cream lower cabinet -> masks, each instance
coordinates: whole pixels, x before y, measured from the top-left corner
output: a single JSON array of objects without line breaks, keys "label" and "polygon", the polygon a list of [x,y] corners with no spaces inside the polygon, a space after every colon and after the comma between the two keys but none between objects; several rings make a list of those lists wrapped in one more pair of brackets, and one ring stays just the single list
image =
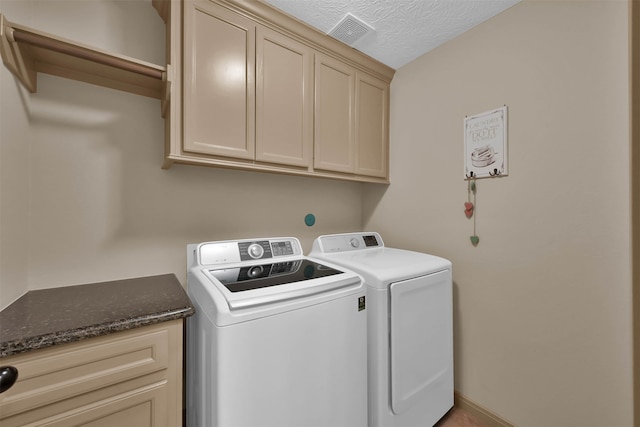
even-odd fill
[{"label": "cream lower cabinet", "polygon": [[184,94],[184,152],[295,166],[306,167],[310,164],[312,136],[312,53],[309,48],[224,7],[208,1],[186,1],[185,5]]},{"label": "cream lower cabinet", "polygon": [[7,357],[0,359],[1,364],[15,366],[19,372],[17,382],[8,390],[0,395],[0,426],[5,427],[32,426],[66,427],[75,426],[98,427],[130,426],[141,427],[151,426],[173,427],[182,426],[182,320],[174,320],[140,328]]}]

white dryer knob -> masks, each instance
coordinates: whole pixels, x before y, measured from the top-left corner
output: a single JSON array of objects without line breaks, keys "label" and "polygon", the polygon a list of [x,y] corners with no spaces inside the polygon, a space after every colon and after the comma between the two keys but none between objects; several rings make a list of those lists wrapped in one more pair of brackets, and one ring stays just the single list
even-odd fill
[{"label": "white dryer knob", "polygon": [[360,245],[360,241],[356,238],[352,238],[350,241],[350,245],[354,248],[358,248]]}]

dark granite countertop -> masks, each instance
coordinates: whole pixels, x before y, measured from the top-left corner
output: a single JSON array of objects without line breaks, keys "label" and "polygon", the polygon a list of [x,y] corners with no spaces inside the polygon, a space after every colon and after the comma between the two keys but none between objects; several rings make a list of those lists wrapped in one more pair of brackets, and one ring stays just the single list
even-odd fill
[{"label": "dark granite countertop", "polygon": [[30,291],[0,312],[0,358],[42,348],[171,320],[189,317],[194,313],[194,307],[174,274],[163,275],[57,288]]}]

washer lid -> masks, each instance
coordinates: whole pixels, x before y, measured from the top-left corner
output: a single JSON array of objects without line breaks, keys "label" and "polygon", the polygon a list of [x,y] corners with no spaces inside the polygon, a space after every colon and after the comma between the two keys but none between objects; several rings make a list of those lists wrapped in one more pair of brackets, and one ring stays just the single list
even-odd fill
[{"label": "washer lid", "polygon": [[360,278],[354,273],[342,271],[306,258],[302,258],[267,264],[240,264],[220,268],[204,269],[203,272],[222,294],[231,310],[240,309],[315,295],[346,287],[360,284]]},{"label": "washer lid", "polygon": [[245,291],[281,285],[296,282],[300,282],[343,273],[342,271],[305,259],[294,260],[265,264],[244,265],[233,268],[221,268],[208,270],[214,277],[232,293]]}]

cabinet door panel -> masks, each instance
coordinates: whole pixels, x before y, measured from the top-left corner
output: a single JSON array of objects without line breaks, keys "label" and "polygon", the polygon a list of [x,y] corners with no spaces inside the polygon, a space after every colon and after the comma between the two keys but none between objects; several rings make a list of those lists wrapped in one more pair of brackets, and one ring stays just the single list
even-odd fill
[{"label": "cabinet door panel", "polygon": [[356,173],[369,176],[388,177],[388,160],[388,104],[389,84],[363,73],[357,73],[356,92],[356,138],[358,150]]},{"label": "cabinet door panel", "polygon": [[309,166],[313,134],[312,129],[312,89],[312,65],[313,57],[310,48],[278,33],[258,26],[256,48],[256,160],[298,166]]},{"label": "cabinet door panel", "polygon": [[185,7],[184,99],[184,150],[193,152],[247,159],[254,159],[254,77],[253,73],[255,53],[255,23],[210,2],[186,2]]},{"label": "cabinet door panel", "polygon": [[[122,411],[112,407],[112,412],[95,420],[81,425],[84,427],[103,427],[124,426],[129,425],[131,426],[150,427],[154,426],[153,422],[154,418],[154,406],[157,410],[158,403],[151,398],[149,400],[138,403],[133,406],[126,407]],[[163,422],[167,422],[162,420],[162,413],[155,415]]]},{"label": "cabinet door panel", "polygon": [[[90,405],[77,408],[71,411],[48,418],[39,420],[28,424],[33,427],[105,427],[124,426],[147,427],[169,427],[169,421],[166,417],[165,407],[166,403],[166,383],[161,383],[156,385],[124,394]],[[6,419],[7,427],[24,426],[19,417],[14,418]]]},{"label": "cabinet door panel", "polygon": [[326,170],[351,173],[355,172],[355,130],[353,114],[355,91],[355,70],[333,59],[323,55],[317,54],[315,68],[315,125],[314,168]]}]

